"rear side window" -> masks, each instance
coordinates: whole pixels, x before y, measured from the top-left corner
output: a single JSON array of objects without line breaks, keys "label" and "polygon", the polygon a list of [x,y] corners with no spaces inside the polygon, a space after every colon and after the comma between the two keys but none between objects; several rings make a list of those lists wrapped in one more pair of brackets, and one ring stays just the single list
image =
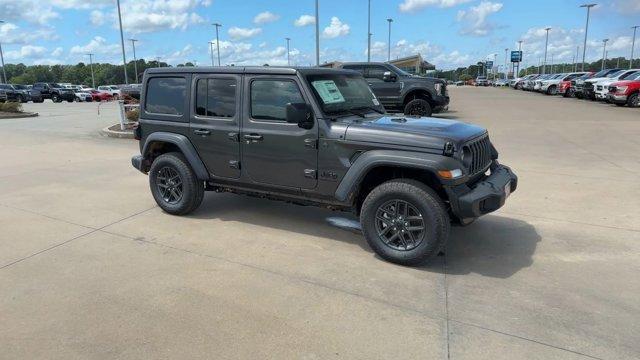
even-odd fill
[{"label": "rear side window", "polygon": [[365,67],[362,65],[344,65],[343,68],[349,70],[357,71],[364,75],[365,71]]},{"label": "rear side window", "polygon": [[197,83],[196,96],[196,114],[202,116],[230,118],[235,117],[236,105],[236,91],[237,85],[235,79],[222,79],[212,78],[210,79],[199,79]]},{"label": "rear side window", "polygon": [[280,121],[286,121],[286,105],[290,103],[301,103],[305,102],[298,87],[294,81],[286,80],[256,80],[251,83],[251,117],[255,119],[273,120]]},{"label": "rear side window", "polygon": [[172,115],[184,115],[184,105],[186,97],[186,79],[181,77],[159,77],[157,78],[152,78],[148,81],[145,107],[145,111],[149,113]]}]

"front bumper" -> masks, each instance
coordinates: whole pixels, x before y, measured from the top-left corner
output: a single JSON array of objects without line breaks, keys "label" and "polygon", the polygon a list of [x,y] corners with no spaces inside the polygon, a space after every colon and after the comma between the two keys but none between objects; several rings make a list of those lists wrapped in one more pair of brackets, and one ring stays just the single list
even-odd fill
[{"label": "front bumper", "polygon": [[464,224],[469,223],[474,219],[491,212],[495,211],[504,205],[508,196],[516,190],[518,182],[518,178],[514,172],[508,167],[495,162],[491,169],[491,174],[480,181],[471,185],[464,184],[451,187],[447,189],[453,214]]},{"label": "front bumper", "polygon": [[148,168],[145,165],[145,160],[143,156],[141,155],[136,155],[131,158],[131,160],[132,166],[141,172],[145,174],[149,173],[148,172]]},{"label": "front bumper", "polygon": [[607,100],[616,103],[625,103],[627,102],[628,96],[624,94],[613,94],[609,93],[608,95],[607,93]]}]

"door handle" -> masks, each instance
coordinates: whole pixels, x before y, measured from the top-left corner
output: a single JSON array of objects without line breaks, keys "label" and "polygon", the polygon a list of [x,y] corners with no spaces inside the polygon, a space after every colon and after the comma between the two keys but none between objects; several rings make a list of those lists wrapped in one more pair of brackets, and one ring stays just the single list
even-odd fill
[{"label": "door handle", "polygon": [[258,134],[246,134],[242,137],[246,140],[253,141],[261,141],[263,140],[263,136]]},{"label": "door handle", "polygon": [[196,129],[198,130],[194,130],[194,134],[203,136],[207,136],[211,134],[211,132],[210,130],[202,129]]}]

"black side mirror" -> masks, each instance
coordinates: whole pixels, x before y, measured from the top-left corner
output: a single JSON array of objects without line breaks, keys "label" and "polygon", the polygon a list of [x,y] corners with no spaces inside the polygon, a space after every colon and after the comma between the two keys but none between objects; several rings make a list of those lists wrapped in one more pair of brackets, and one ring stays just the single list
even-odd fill
[{"label": "black side mirror", "polygon": [[286,107],[286,119],[287,123],[293,123],[298,124],[299,127],[305,129],[309,129],[313,128],[314,122],[313,112],[311,106],[306,103],[289,103]]},{"label": "black side mirror", "polygon": [[387,71],[383,73],[383,81],[388,82],[393,82],[397,81],[397,75],[394,73],[390,71]]}]

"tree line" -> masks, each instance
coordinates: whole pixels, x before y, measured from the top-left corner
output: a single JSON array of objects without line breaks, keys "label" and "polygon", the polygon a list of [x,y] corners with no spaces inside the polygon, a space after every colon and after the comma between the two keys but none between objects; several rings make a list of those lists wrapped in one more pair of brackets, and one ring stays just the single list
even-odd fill
[{"label": "tree line", "polygon": [[[5,68],[6,76],[10,84],[33,84],[37,82],[72,83],[72,84],[92,86],[91,65],[83,62],[73,65],[34,65],[28,66],[22,63],[16,64],[6,64]],[[95,86],[117,84],[125,84],[123,66],[106,63],[93,63],[93,70],[95,81]],[[135,69],[136,65],[139,75],[139,79],[141,82],[143,73],[147,68],[164,67],[170,66],[167,63],[155,61],[148,61],[140,59],[135,62],[135,66],[133,60],[127,64],[127,72],[129,83],[135,83]],[[194,66],[190,62],[176,66]]]}]

